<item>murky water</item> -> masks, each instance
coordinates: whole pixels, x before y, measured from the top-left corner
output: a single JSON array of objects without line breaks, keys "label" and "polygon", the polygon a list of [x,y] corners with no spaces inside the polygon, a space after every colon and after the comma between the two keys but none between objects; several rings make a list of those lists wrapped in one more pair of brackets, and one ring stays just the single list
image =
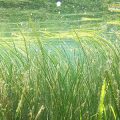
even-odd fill
[{"label": "murky water", "polygon": [[[113,41],[120,38],[120,18],[119,7],[115,8],[109,7],[109,9],[105,11],[100,11],[100,10],[96,12],[84,11],[73,12],[71,13],[68,11],[64,12],[57,10],[58,11],[54,13],[52,12],[48,12],[47,13],[45,9],[42,10],[38,8],[34,9],[23,9],[21,10],[14,6],[12,8],[12,4],[8,7],[9,8],[5,7],[0,8],[1,13],[0,14],[0,41],[5,41],[10,42],[14,40],[15,41],[19,44],[22,44],[18,42],[23,40],[23,36],[21,35],[21,31],[22,32],[27,41],[32,41],[36,39],[36,34],[41,37],[43,41],[47,39],[51,41],[55,39],[61,39],[65,40],[71,39],[71,31],[79,30],[79,33],[83,35],[84,36],[90,32],[95,32],[100,35],[108,39]],[[55,46],[55,42],[54,41],[52,44],[54,43]],[[56,44],[59,45],[60,42]]]}]

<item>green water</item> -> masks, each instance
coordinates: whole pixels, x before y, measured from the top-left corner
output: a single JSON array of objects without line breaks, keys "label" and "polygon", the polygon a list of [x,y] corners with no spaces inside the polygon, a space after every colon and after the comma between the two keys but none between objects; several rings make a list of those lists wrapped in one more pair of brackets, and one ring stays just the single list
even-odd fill
[{"label": "green water", "polygon": [[63,0],[62,6],[59,8],[56,7],[55,0],[4,0],[0,0],[0,74],[0,120],[41,120],[103,120],[101,119],[110,120],[118,120],[120,117],[119,112],[120,104],[119,100],[120,96],[120,84],[119,80],[120,76],[120,27],[120,3],[116,0],[73,0]]},{"label": "green water", "polygon": [[[81,30],[82,31],[86,32],[88,31],[95,32],[99,35],[103,36],[107,39],[114,41],[119,38],[120,34],[120,16],[119,11],[115,11],[114,8],[104,7],[108,5],[109,1],[108,3],[101,3],[100,1],[96,2],[91,2],[91,5],[89,5],[86,0],[86,3],[82,2],[81,3],[77,2],[65,2],[63,1],[61,8],[57,8],[55,5],[55,1],[49,2],[42,2],[42,0],[41,1],[39,5],[36,1],[24,1],[20,2],[20,1],[17,2],[13,0],[11,2],[7,0],[8,1],[0,1],[0,31],[0,41],[4,41],[8,42],[15,41],[19,44],[19,41],[22,41],[23,39],[20,32],[21,31],[27,40],[32,41],[34,41],[36,34],[34,34],[33,30],[35,27],[35,32],[41,37],[44,42],[45,39],[50,40],[60,38],[59,36],[54,36],[55,33],[60,34],[66,32],[69,34],[70,31],[79,30],[79,34]],[[69,37],[70,36],[65,36],[60,39],[68,39]],[[120,6],[120,4],[116,2],[119,6]],[[109,9],[113,9],[114,10],[109,10]],[[112,5],[112,1],[110,4]],[[87,1],[90,2],[89,0]]]},{"label": "green water", "polygon": [[[16,46],[20,47],[24,46],[24,38],[26,39],[28,44],[30,45],[31,49],[33,48],[37,51],[39,51],[37,47],[33,44],[35,40],[36,42],[37,36],[44,44],[45,42],[45,47],[49,54],[53,55],[57,55],[58,51],[63,54],[61,54],[61,55],[70,62],[74,61],[74,56],[76,56],[76,59],[80,54],[81,56],[81,61],[82,59],[83,53],[78,53],[77,51],[78,47],[80,49],[77,42],[73,41],[75,38],[70,36],[72,32],[73,35],[75,31],[79,31],[79,35],[80,35],[82,39],[86,39],[86,37],[89,37],[89,33],[93,33],[113,42],[113,43],[118,40],[120,39],[120,15],[118,11],[110,11],[109,8],[101,9],[97,9],[97,6],[94,6],[95,3],[92,2],[91,9],[89,10],[90,5],[88,7],[86,2],[86,8],[81,6],[78,7],[73,9],[68,5],[71,5],[71,4],[64,6],[65,3],[63,2],[61,7],[59,8],[56,7],[54,2],[51,3],[51,7],[46,3],[47,8],[43,6],[38,4],[34,4],[37,2],[28,3],[23,1],[24,2],[7,2],[1,5],[0,12],[1,10],[0,17],[0,37],[1,45],[3,45],[5,41],[6,42],[10,44],[14,42]],[[102,4],[98,2],[96,4],[100,6]],[[95,10],[92,10],[93,6]],[[72,5],[76,4],[72,3]],[[63,51],[65,50],[66,52]]]},{"label": "green water", "polygon": [[[96,3],[92,2],[91,9],[92,5],[96,4],[94,8],[95,10],[90,9],[87,3],[80,3],[80,5],[75,3],[63,2],[61,7],[57,8],[55,4],[55,1],[49,3],[45,2],[40,2],[41,4],[36,3],[35,1],[30,2],[25,2],[6,1],[0,2],[0,39],[1,45],[6,44],[7,41],[9,44],[13,44],[13,41],[16,45],[16,46],[20,47],[24,46],[23,40],[24,41],[23,35],[27,41],[28,45],[29,43],[32,50],[33,47],[36,51],[39,51],[37,47],[32,43],[37,40],[36,35],[45,43],[45,47],[50,55],[57,55],[59,48],[59,51],[65,59],[69,59],[70,63],[73,60],[76,53],[76,57],[80,55],[79,54],[77,51],[78,47],[79,47],[75,41],[72,40],[76,38],[71,38],[71,31],[74,35],[74,31],[79,30],[79,34],[83,34],[85,33],[84,37],[91,32],[93,33],[96,32],[102,36],[108,37],[110,38],[114,36],[114,38],[116,37],[115,32],[113,32],[119,30],[119,25],[109,24],[108,22],[112,21],[113,18],[115,21],[119,19],[119,13],[113,12],[115,13],[109,12],[106,8],[103,12],[103,9],[97,10],[97,5],[102,3]],[[81,57],[83,53],[80,53]],[[63,51],[65,50],[66,52]]]}]

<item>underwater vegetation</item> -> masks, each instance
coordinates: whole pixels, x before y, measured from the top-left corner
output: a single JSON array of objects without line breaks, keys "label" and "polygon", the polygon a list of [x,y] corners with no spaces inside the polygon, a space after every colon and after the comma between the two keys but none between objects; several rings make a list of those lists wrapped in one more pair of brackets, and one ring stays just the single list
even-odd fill
[{"label": "underwater vegetation", "polygon": [[0,73],[0,120],[120,120],[120,46],[120,3],[116,0],[97,0],[93,1],[89,0],[68,0],[64,0],[56,6],[55,0],[48,1],[42,0],[1,0],[0,3]]},{"label": "underwater vegetation", "polygon": [[116,120],[120,119],[120,112],[119,114],[120,106],[120,40],[111,41],[106,39],[95,33],[89,33],[92,35],[82,35],[77,31],[73,31],[73,38],[67,39],[68,40],[57,39],[53,47],[52,41],[44,42],[35,32],[36,40],[32,43],[26,40],[25,35],[21,33],[23,40],[22,47],[16,45],[14,41],[10,44],[4,41],[0,45],[0,114],[1,120],[94,120],[103,120],[101,119],[110,120]]}]

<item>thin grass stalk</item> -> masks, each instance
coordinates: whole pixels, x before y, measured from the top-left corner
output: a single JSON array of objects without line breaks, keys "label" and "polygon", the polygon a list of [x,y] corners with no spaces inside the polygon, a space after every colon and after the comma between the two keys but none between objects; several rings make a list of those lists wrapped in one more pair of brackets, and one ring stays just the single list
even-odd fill
[{"label": "thin grass stalk", "polygon": [[21,114],[23,105],[24,103],[24,99],[26,92],[26,86],[25,86],[22,92],[22,94],[18,103],[18,105],[16,109],[16,120],[19,118],[23,117],[22,116]]},{"label": "thin grass stalk", "polygon": [[43,120],[39,118],[42,112],[44,111],[45,107],[42,105],[39,110],[34,120]]},{"label": "thin grass stalk", "polygon": [[106,91],[106,80],[104,80],[102,86],[101,91],[99,104],[98,109],[98,120],[102,120],[103,118],[104,106],[104,102]]},{"label": "thin grass stalk", "polygon": [[112,80],[108,71],[106,71],[105,74],[107,83],[109,84],[109,87],[111,94],[112,97],[110,98],[114,101],[113,102],[115,108],[116,118],[120,118],[119,105],[118,107],[117,103],[114,93],[113,87]]},{"label": "thin grass stalk", "polygon": [[117,120],[116,114],[114,109],[112,105],[109,106],[113,114],[114,118],[114,120]]}]

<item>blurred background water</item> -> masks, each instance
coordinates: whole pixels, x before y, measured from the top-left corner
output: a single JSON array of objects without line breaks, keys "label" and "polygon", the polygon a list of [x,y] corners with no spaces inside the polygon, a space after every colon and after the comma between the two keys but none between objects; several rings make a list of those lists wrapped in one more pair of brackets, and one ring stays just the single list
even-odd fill
[{"label": "blurred background water", "polygon": [[[90,32],[94,32],[108,39],[113,41],[120,38],[120,2],[117,0],[92,0],[94,1],[88,0],[74,0],[76,1],[68,0],[63,0],[61,6],[59,7],[56,6],[56,1],[54,0],[16,0],[0,0],[0,42],[4,41],[9,42],[14,41],[18,42],[23,40],[20,31],[22,32],[26,39],[30,41],[34,41],[36,34],[34,34],[33,30],[35,27],[35,32],[42,37],[42,40],[46,40],[46,39],[51,41],[56,39],[57,41],[61,39],[65,40],[66,39],[71,39],[71,31],[73,31],[78,30],[80,35],[81,34],[84,36]],[[20,44],[22,43],[17,43]]]}]

